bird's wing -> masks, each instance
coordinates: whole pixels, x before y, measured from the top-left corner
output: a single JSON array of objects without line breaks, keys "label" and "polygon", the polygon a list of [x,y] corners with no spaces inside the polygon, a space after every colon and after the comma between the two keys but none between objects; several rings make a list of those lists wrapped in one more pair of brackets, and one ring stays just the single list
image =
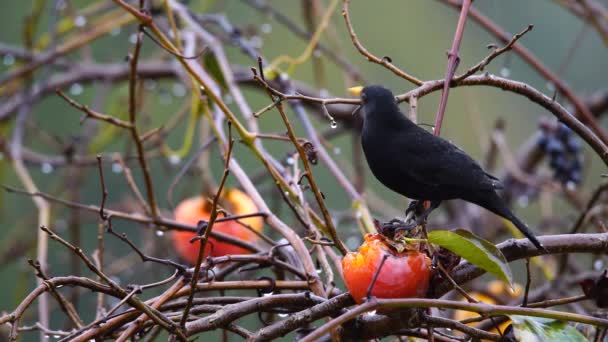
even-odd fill
[{"label": "bird's wing", "polygon": [[446,140],[434,136],[428,132],[421,129],[416,136],[404,137],[404,142],[421,141],[425,144],[408,144],[402,143],[398,146],[407,146],[407,155],[410,160],[401,160],[401,170],[407,170],[409,176],[422,184],[433,186],[448,186],[455,189],[484,190],[501,189],[502,185],[497,178],[485,172],[478,163],[459,148]]},{"label": "bird's wing", "polygon": [[504,186],[500,180],[496,177],[484,171],[484,174],[489,178],[490,178],[493,185],[494,189],[503,189],[504,187]]}]

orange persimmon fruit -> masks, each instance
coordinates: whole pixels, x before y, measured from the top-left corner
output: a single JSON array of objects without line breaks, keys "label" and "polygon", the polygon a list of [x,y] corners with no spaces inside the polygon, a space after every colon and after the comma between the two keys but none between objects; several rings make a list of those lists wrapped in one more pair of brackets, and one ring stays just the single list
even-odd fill
[{"label": "orange persimmon fruit", "polygon": [[[195,225],[201,220],[206,220],[210,219],[211,202],[200,195],[182,200],[174,211],[176,221],[188,224]],[[235,215],[241,215],[255,213],[258,209],[250,198],[240,190],[232,188],[224,191],[220,197],[220,205]],[[189,243],[196,233],[184,231],[176,231],[171,234],[171,239],[175,250],[180,257],[191,264],[196,264],[200,242]],[[212,230],[216,232],[220,232],[248,242],[255,242],[260,238],[255,233],[233,220],[232,221],[218,222],[214,224]],[[208,256],[216,257],[226,255],[251,253],[247,249],[209,237],[204,252],[204,259]],[[251,217],[238,220],[259,232],[263,227],[263,217]]]},{"label": "orange persimmon fruit", "polygon": [[431,260],[425,253],[414,251],[408,251],[398,252],[387,245],[379,234],[366,234],[364,242],[357,251],[348,253],[342,260],[342,265],[345,284],[354,300],[358,303],[362,303],[366,297],[368,289],[382,261],[384,255],[388,255],[378,275],[371,292],[372,296],[379,298],[401,298],[424,297],[428,289],[431,275]]}]

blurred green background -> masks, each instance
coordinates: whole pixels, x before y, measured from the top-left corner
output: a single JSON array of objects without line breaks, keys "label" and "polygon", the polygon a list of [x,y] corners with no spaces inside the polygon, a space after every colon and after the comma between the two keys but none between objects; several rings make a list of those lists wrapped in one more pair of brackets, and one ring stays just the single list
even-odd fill
[{"label": "blurred green background", "polygon": [[[444,76],[447,58],[445,52],[450,48],[459,12],[437,1],[421,0],[388,0],[376,1],[352,0],[350,9],[354,27],[362,43],[377,56],[390,56],[394,64],[422,79],[438,79]],[[520,41],[553,70],[559,70],[574,45],[573,57],[560,75],[582,98],[606,87],[608,72],[608,50],[594,30],[551,0],[485,0],[474,2],[475,7],[509,32],[517,33],[531,23],[536,27]],[[513,151],[536,130],[538,119],[549,114],[523,97],[486,87],[464,87],[451,90],[442,134],[478,159],[482,158],[492,128],[497,118],[505,118],[508,143]],[[35,257],[36,210],[30,198],[0,191],[0,246],[6,250],[20,240],[32,248],[17,258],[5,257],[0,268],[0,311],[12,310],[35,285],[33,273],[25,259]],[[272,19],[237,0],[191,0],[188,5],[198,13],[223,13],[237,27],[259,33],[262,55],[269,61],[281,54],[298,56],[307,44]],[[80,114],[55,96],[49,96],[35,105],[31,115],[39,127],[55,139],[65,142],[83,133],[79,122]],[[409,90],[412,86],[381,67],[364,60],[352,46],[338,9],[331,20],[342,51],[371,82],[383,84],[398,92]],[[189,98],[183,95],[178,81],[163,80],[149,91],[147,115],[152,121],[141,124],[150,129],[167,122]],[[34,2],[27,1],[3,1],[0,12],[0,42],[21,47],[24,21]],[[132,46],[128,41],[136,26],[130,25],[117,32],[94,42],[84,53],[101,63],[122,62]],[[486,70],[525,82],[551,96],[550,85],[512,52],[495,60]],[[488,55],[487,45],[498,41],[470,19],[467,25],[461,52],[460,70],[464,70]],[[29,165],[39,190],[65,197],[69,169],[49,169],[47,165]],[[323,166],[319,165],[313,170],[332,210],[338,214],[350,208],[350,200]],[[169,209],[165,196],[168,186],[183,163],[173,165],[157,157],[152,163],[155,187],[162,207]],[[126,232],[135,241],[153,241],[159,256],[170,256],[166,236],[158,237],[147,229],[125,221],[115,221],[115,229]],[[106,160],[106,180],[110,192],[109,207],[128,207],[127,188],[122,174],[113,172],[111,162]],[[100,201],[99,181],[96,167],[81,168],[80,202],[96,204]],[[96,247],[97,216],[93,214],[81,212],[81,246],[89,255]],[[126,85],[112,87],[98,109],[115,116],[126,108]],[[116,273],[125,283],[152,281],[171,274],[171,270],[145,264],[135,279],[129,269]],[[337,96],[346,96],[344,77],[334,64],[323,58],[327,91]],[[50,275],[70,274],[68,253],[61,246],[50,241]],[[586,157],[583,187],[587,192],[598,184],[603,166],[586,146]],[[436,92],[419,100],[419,122],[433,123],[441,92]],[[407,204],[405,199],[385,189],[367,171],[367,185],[399,211]],[[347,134],[331,141],[334,157],[349,166],[353,139]],[[304,27],[300,1],[272,0],[270,4]],[[64,235],[74,215],[62,206],[52,205],[52,228]],[[74,98],[85,104],[95,103],[96,96],[102,89],[102,84],[86,84],[81,93],[77,87],[67,89]],[[196,176],[190,176],[181,181],[174,196],[177,200],[195,195],[201,185]],[[237,145],[235,153],[249,173],[257,173],[262,168],[243,145]],[[61,154],[30,130],[25,141],[26,146],[41,153]],[[101,149],[88,152],[92,154],[124,150],[130,139],[126,132],[121,132]],[[130,251],[115,239],[107,236],[107,260],[119,260]],[[0,183],[22,188],[5,157],[0,162]],[[260,120],[262,130],[268,132],[284,132],[276,112],[268,112]],[[340,227],[340,235],[352,249],[360,238],[357,227],[350,222]],[[308,62],[296,68],[293,78],[314,85],[312,62]],[[268,99],[260,92],[247,87],[245,93],[255,111],[269,103]],[[515,209],[533,228],[538,220],[538,205],[534,203],[528,207]],[[235,47],[226,47],[230,62],[248,67],[255,65]],[[174,149],[182,144],[187,119],[167,137],[169,143]],[[47,31],[53,1],[47,1],[42,20],[38,26],[37,37]],[[292,150],[286,144],[269,142],[265,146],[280,159]],[[556,208],[569,222],[574,220],[576,212],[556,197]],[[219,176],[222,163],[215,148],[210,160],[214,175]],[[158,53],[158,49],[148,39],[144,46],[144,57]],[[14,67],[6,57],[0,56],[0,74]],[[0,128],[3,138],[11,138],[11,123]],[[328,130],[329,121],[314,119],[319,130]],[[76,52],[67,57],[76,64],[82,59],[83,52]],[[76,10],[85,6],[91,1],[69,1]],[[295,222],[284,208],[281,214],[289,224]],[[89,305],[94,296],[87,295],[80,305]],[[133,168],[139,184],[143,185],[138,168]],[[272,184],[267,183],[261,187],[271,194]],[[298,122],[294,119],[297,131],[303,133]],[[325,35],[321,42],[328,43]]]}]

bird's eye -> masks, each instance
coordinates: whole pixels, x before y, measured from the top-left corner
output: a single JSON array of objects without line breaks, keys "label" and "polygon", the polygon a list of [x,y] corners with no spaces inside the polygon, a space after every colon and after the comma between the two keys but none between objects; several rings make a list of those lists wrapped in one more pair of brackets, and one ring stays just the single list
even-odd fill
[{"label": "bird's eye", "polygon": [[367,97],[366,94],[362,93],[361,95],[361,99],[364,103],[365,102],[367,101]]}]

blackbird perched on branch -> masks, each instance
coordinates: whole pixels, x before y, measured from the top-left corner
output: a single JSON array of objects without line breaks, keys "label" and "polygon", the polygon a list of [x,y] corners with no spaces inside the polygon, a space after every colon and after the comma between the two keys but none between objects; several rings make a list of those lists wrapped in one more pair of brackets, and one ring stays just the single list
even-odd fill
[{"label": "blackbird perched on branch", "polygon": [[406,214],[413,210],[418,212],[424,200],[430,201],[431,205],[419,216],[424,220],[433,209],[437,208],[442,200],[460,199],[473,203],[509,220],[541,251],[545,249],[528,227],[510,211],[496,191],[502,188],[499,179],[485,172],[480,165],[463,151],[448,141],[430,133],[407,118],[400,110],[394,96],[390,90],[383,87],[373,86],[349,88],[350,93],[361,97],[364,120],[361,142],[369,167],[376,178],[383,184],[394,191],[416,201],[408,207]]}]

